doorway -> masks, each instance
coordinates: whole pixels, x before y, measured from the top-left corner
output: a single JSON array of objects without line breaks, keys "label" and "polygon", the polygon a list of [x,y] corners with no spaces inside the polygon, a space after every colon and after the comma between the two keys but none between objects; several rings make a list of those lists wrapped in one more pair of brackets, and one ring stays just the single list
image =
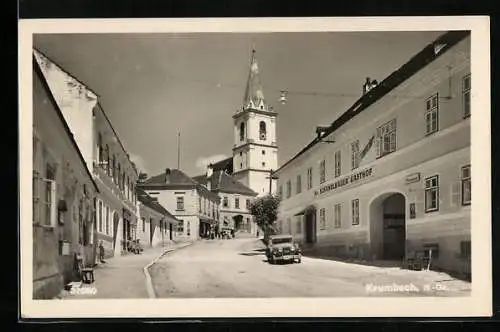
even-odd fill
[{"label": "doorway", "polygon": [[404,195],[400,193],[387,193],[378,197],[371,203],[370,216],[370,238],[372,250],[375,259],[388,260],[400,260],[404,259],[406,250],[406,200]]},{"label": "doorway", "polygon": [[315,243],[317,238],[316,235],[316,209],[309,209],[305,214],[305,242],[309,244],[311,244]]},{"label": "doorway", "polygon": [[173,240],[173,224],[171,223],[169,223],[169,239],[172,240]]}]

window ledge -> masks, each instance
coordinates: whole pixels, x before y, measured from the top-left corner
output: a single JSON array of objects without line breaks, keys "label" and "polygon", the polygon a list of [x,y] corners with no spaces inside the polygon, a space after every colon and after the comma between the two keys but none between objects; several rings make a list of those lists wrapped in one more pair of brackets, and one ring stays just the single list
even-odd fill
[{"label": "window ledge", "polygon": [[432,213],[439,212],[439,209],[433,209],[431,210],[425,210],[424,213],[428,214]]}]

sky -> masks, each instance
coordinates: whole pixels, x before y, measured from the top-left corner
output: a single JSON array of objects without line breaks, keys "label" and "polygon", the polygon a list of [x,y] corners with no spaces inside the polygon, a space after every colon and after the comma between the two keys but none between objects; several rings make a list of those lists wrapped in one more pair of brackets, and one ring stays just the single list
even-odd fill
[{"label": "sky", "polygon": [[[346,32],[272,33],[248,34],[238,33],[172,34],[47,34],[34,36],[33,45],[99,95],[100,104],[108,116],[125,148],[139,169],[150,176],[158,174],[166,168],[177,168],[177,140],[180,132],[180,169],[192,176],[203,174],[207,163],[232,156],[233,136],[233,115],[242,105],[252,52],[255,47],[261,82],[267,102],[278,112],[277,125],[278,164],[283,165],[314,138],[316,125],[328,125],[350,107],[361,95],[363,83],[367,77],[381,81],[444,32],[416,32]],[[288,91],[286,105],[279,104],[280,90]]]}]

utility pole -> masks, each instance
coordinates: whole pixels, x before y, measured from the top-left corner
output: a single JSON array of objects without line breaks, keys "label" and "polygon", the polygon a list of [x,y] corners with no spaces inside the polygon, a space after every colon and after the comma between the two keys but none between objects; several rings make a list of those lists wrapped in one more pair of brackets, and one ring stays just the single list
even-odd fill
[{"label": "utility pole", "polygon": [[269,179],[269,195],[272,195],[272,180],[274,179],[278,179],[278,177],[272,175],[273,171],[272,169],[268,172],[270,172],[269,176],[265,178],[268,179]]},{"label": "utility pole", "polygon": [[178,134],[177,154],[177,157],[178,161],[177,165],[177,169],[180,170],[180,131]]}]

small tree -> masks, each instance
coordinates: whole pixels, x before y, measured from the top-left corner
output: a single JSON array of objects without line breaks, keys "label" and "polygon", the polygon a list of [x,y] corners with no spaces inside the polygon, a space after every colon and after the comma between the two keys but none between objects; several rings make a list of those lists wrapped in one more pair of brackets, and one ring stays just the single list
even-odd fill
[{"label": "small tree", "polygon": [[258,198],[250,204],[250,212],[253,216],[256,224],[263,230],[264,234],[264,241],[267,242],[268,237],[276,233],[276,228],[275,223],[277,219],[279,205],[281,201],[281,197],[269,194],[269,195],[262,197]]}]

